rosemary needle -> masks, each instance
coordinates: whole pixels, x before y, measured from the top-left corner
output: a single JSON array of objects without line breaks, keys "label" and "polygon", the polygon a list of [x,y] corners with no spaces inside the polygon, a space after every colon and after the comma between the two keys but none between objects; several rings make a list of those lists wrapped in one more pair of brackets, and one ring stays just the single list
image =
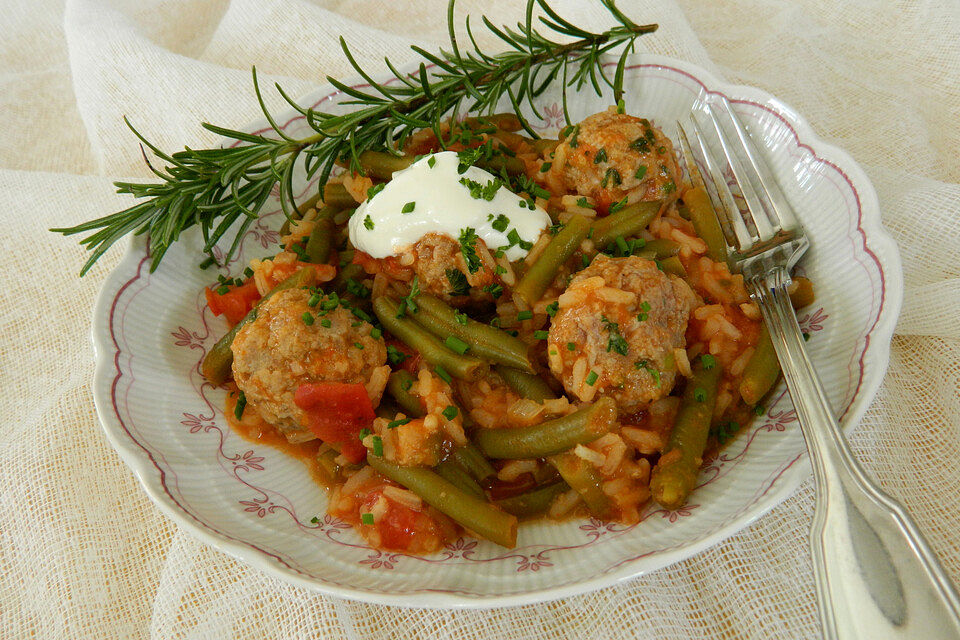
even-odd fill
[{"label": "rosemary needle", "polygon": [[[537,137],[520,111],[523,104],[540,117],[533,100],[556,81],[562,82],[564,115],[569,125],[566,91],[569,86],[579,91],[588,83],[600,95],[602,82],[612,87],[615,101],[620,100],[626,59],[637,37],[655,31],[658,25],[636,25],[609,0],[600,0],[618,24],[601,34],[587,31],[562,18],[543,0],[527,0],[525,19],[514,28],[497,26],[483,16],[485,27],[508,45],[507,51],[491,55],[478,47],[467,16],[465,28],[471,47],[462,49],[455,32],[454,0],[450,0],[447,15],[450,49],[434,54],[415,46],[411,47],[423,60],[414,74],[401,74],[387,58],[384,63],[401,82],[387,85],[376,82],[356,61],[342,37],[339,42],[348,61],[370,86],[363,91],[328,76],[327,80],[348,98],[342,103],[355,107],[350,113],[334,114],[299,106],[276,84],[277,91],[302,115],[315,134],[296,140],[282,130],[266,108],[254,68],[253,79],[255,95],[275,135],[269,137],[202,123],[207,130],[241,144],[231,147],[183,150],[169,155],[151,143],[124,118],[139,141],[149,169],[160,181],[151,183],[116,182],[117,192],[131,194],[144,200],[122,211],[72,227],[50,229],[65,235],[92,232],[80,241],[91,253],[80,273],[82,277],[114,242],[129,234],[149,233],[153,271],[182,231],[199,224],[205,243],[202,251],[213,257],[213,247],[233,228],[234,238],[223,260],[230,260],[246,230],[257,220],[259,210],[278,183],[281,207],[288,219],[296,207],[291,189],[295,162],[302,155],[308,179],[320,172],[319,183],[324,185],[338,161],[359,171],[359,155],[366,150],[384,150],[399,155],[409,136],[419,129],[432,128],[441,140],[441,121],[465,112],[492,113],[500,99],[506,95],[526,132]],[[545,15],[538,17],[539,24],[570,40],[565,43],[553,41],[535,29],[534,8],[538,7]],[[612,80],[603,68],[604,55],[619,47],[620,55]],[[144,146],[166,165],[159,170],[149,161]]]}]

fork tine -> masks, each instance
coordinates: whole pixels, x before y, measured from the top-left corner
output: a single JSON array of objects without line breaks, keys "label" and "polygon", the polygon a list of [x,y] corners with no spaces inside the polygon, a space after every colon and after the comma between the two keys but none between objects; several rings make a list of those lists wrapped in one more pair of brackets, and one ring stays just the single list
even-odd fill
[{"label": "fork tine", "polygon": [[677,121],[678,138],[681,148],[681,152],[692,186],[701,188],[706,192],[717,215],[721,231],[724,236],[725,242],[728,247],[736,247],[738,243],[736,236],[729,221],[725,219],[727,215],[727,209],[712,184],[712,177],[709,184],[704,178],[697,164],[697,160],[682,123]]},{"label": "fork tine", "polygon": [[709,180],[704,179],[704,184],[718,214],[725,237],[729,246],[741,251],[751,246],[754,241],[742,218],[737,205],[723,175],[722,171],[712,158],[705,145],[705,137],[696,120],[691,116],[690,123],[700,158],[707,170],[707,176]]},{"label": "fork tine", "polygon": [[766,208],[754,187],[751,174],[741,160],[718,118],[709,104],[704,104],[703,109],[713,127],[721,150],[739,189],[746,203],[746,209],[756,230],[760,241],[765,241],[773,237],[775,233],[766,212]]},{"label": "fork tine", "polygon": [[725,96],[722,96],[722,102],[728,114],[747,157],[756,174],[760,187],[764,191],[773,213],[777,217],[776,226],[778,230],[785,227],[789,229],[798,227],[793,211],[768,165],[747,134],[745,129]]}]

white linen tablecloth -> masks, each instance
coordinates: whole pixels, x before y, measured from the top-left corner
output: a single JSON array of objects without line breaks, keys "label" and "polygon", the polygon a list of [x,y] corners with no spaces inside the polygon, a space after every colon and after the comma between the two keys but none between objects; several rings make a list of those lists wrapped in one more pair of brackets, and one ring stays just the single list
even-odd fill
[{"label": "white linen tablecloth", "polygon": [[[0,416],[0,637],[5,638],[496,638],[810,638],[818,635],[807,534],[813,502],[810,484],[740,534],[686,561],[615,587],[553,603],[488,611],[432,611],[374,606],[322,596],[279,582],[203,545],[159,513],[110,446],[96,419],[91,394],[93,359],[88,337],[93,304],[101,282],[121,253],[113,249],[82,281],[75,276],[86,255],[75,242],[46,232],[117,210],[112,180],[147,175],[135,142],[120,118],[126,113],[147,137],[167,150],[213,143],[199,121],[238,127],[259,115],[249,82],[251,65],[296,96],[316,87],[326,75],[352,75],[336,43],[342,33],[363,65],[378,69],[384,54],[401,64],[413,58],[408,43],[433,49],[445,43],[445,1],[358,0],[6,0],[0,29],[0,222],[0,274]],[[960,579],[960,167],[960,10],[957,3],[928,0],[826,2],[814,0],[743,0],[739,2],[621,0],[621,8],[639,23],[660,22],[660,31],[637,42],[640,49],[691,60],[730,80],[763,88],[796,107],[824,139],[848,150],[870,175],[879,193],[885,224],[902,248],[907,293],[885,384],[851,441],[860,459],[886,490],[906,504],[954,580]],[[457,10],[511,24],[522,17],[524,2],[463,0]],[[556,0],[554,8],[577,23],[600,29],[610,21],[598,1]]]}]

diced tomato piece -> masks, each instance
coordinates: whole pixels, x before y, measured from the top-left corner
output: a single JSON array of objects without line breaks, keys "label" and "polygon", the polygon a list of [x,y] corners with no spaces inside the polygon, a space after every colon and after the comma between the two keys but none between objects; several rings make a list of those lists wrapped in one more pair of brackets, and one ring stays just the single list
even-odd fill
[{"label": "diced tomato piece", "polygon": [[220,294],[208,288],[205,289],[205,294],[208,305],[215,316],[224,315],[231,325],[235,325],[243,319],[261,297],[254,280],[250,280],[239,286],[231,286],[228,292]]},{"label": "diced tomato piece", "polygon": [[391,503],[385,514],[376,524],[381,537],[382,544],[387,548],[408,550],[418,530],[418,513],[408,507]]},{"label": "diced tomato piece", "polygon": [[492,500],[499,500],[515,496],[533,489],[537,485],[534,476],[530,473],[525,473],[520,475],[517,479],[509,482],[493,477],[488,481],[487,488],[489,495]]},{"label": "diced tomato piece", "polygon": [[[437,537],[441,535],[436,525],[428,515],[411,508],[388,499],[386,510],[376,519],[375,526],[380,537],[380,547],[387,549],[399,551],[406,551],[415,546],[420,547],[427,542],[426,538]],[[381,499],[382,491],[378,490],[369,494],[360,506],[360,513],[370,512],[375,504]]]},{"label": "diced tomato piece", "polygon": [[325,443],[339,445],[340,451],[350,462],[360,462],[366,456],[366,449],[359,440],[359,432],[372,423],[375,417],[374,409],[363,384],[349,383],[324,382],[299,385],[295,393],[294,400],[295,404],[307,413],[310,430]]}]

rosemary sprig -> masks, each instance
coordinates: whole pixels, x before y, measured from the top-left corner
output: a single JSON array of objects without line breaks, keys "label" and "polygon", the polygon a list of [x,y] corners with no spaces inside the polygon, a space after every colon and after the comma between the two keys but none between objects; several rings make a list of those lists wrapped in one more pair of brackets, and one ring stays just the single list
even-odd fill
[{"label": "rosemary sprig", "polygon": [[[140,142],[145,161],[161,182],[145,183],[116,182],[117,191],[146,199],[125,210],[72,227],[50,230],[65,235],[94,232],[80,241],[92,253],[80,272],[82,277],[110,246],[127,234],[149,233],[152,253],[151,271],[157,268],[168,249],[185,229],[200,225],[208,254],[233,226],[237,229],[225,260],[229,260],[275,185],[279,183],[281,207],[288,218],[296,206],[291,188],[295,162],[302,154],[308,179],[320,172],[320,184],[324,184],[338,161],[358,170],[358,156],[366,150],[385,150],[398,155],[411,133],[430,127],[440,136],[442,121],[466,112],[491,113],[505,94],[527,132],[537,137],[520,110],[524,103],[539,117],[534,100],[560,77],[563,89],[563,111],[569,125],[566,91],[569,86],[581,90],[588,82],[599,95],[602,81],[613,89],[615,102],[621,98],[625,60],[637,37],[655,31],[658,25],[636,25],[609,0],[600,0],[619,24],[603,33],[591,33],[562,18],[543,0],[527,0],[525,19],[516,28],[498,27],[483,16],[484,25],[509,46],[507,51],[493,55],[480,50],[467,17],[464,23],[471,47],[462,49],[454,29],[454,0],[449,1],[447,16],[451,50],[433,54],[413,45],[412,49],[423,58],[416,73],[402,75],[386,57],[386,66],[401,82],[389,86],[375,81],[356,61],[342,37],[339,42],[349,62],[371,87],[367,90],[356,89],[328,76],[327,80],[349,98],[342,103],[357,106],[347,114],[333,114],[299,106],[276,84],[279,94],[303,116],[314,134],[302,139],[291,138],[278,125],[265,106],[255,68],[252,77],[258,102],[277,137],[266,137],[204,123],[203,128],[241,144],[237,146],[163,153],[125,120]],[[565,44],[551,40],[536,30],[533,13],[536,6],[545,13],[537,21],[553,32],[573,39]],[[618,64],[611,80],[603,69],[603,55],[622,46]],[[142,146],[167,164],[162,170],[154,168]]]}]

